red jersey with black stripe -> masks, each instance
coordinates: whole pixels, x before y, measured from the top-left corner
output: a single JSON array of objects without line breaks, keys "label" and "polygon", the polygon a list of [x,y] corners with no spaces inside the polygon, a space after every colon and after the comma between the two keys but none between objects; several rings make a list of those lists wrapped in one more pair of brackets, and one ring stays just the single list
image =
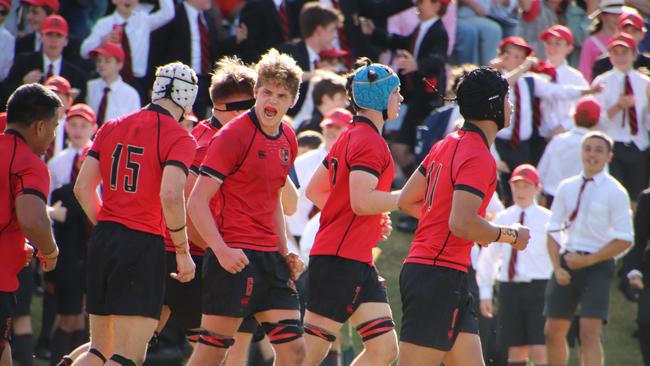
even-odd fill
[{"label": "red jersey with black stripe", "polygon": [[[209,143],[214,136],[223,125],[214,117],[210,119],[201,121],[193,128],[190,134],[193,136],[196,141],[197,147],[195,156],[193,161],[189,168],[191,173],[198,175],[200,167],[207,150]],[[190,254],[194,256],[204,256],[204,250],[196,245],[191,241],[189,241]],[[167,252],[174,252],[175,248],[167,230],[164,230],[164,239]],[[213,208],[216,204],[216,200],[212,199],[210,207]]]},{"label": "red jersey with black stripe", "polygon": [[9,129],[0,135],[0,286],[0,292],[13,292],[17,290],[18,284],[17,274],[21,271],[24,266],[27,253],[25,249],[26,239],[20,228],[16,213],[15,199],[22,195],[30,194],[42,199],[46,204],[50,183],[50,176],[46,165],[28,146],[23,136],[17,131]]},{"label": "red jersey with black stripe", "polygon": [[449,135],[434,145],[417,170],[427,178],[423,205],[420,220],[405,263],[417,263],[447,267],[466,272],[471,263],[470,252],[474,243],[453,235],[448,227],[454,191],[463,190],[478,196],[483,200],[476,214],[484,216],[486,208],[496,188],[496,165],[484,133],[474,124],[466,122],[461,130]]},{"label": "red jersey with black stripe", "polygon": [[351,172],[356,170],[366,172],[378,178],[376,189],[380,191],[389,192],[394,175],[394,169],[393,160],[387,144],[374,124],[367,118],[360,116],[355,116],[352,123],[341,135],[333,146],[323,162],[329,172],[330,194],[322,210],[319,230],[316,236],[310,255],[332,255],[363,262],[373,266],[372,250],[377,244],[380,238],[381,230],[380,222],[382,215],[368,215],[358,216],[352,210],[350,202],[349,180]]},{"label": "red jersey with black stripe", "polygon": [[291,167],[297,155],[297,140],[292,128],[287,123],[281,122],[277,136],[268,136],[263,132],[253,109],[229,122],[217,133],[211,141],[200,170],[202,175],[214,178],[223,183],[215,196],[218,205],[212,211],[215,222],[222,237],[229,247],[269,252],[278,251],[279,241],[275,226],[274,214],[279,201],[279,192],[285,183]]},{"label": "red jersey with black stripe", "polygon": [[196,151],[196,141],[180,125],[167,110],[156,104],[149,104],[143,109],[107,122],[99,130],[87,157],[99,160],[102,182],[102,207],[97,217],[97,221],[110,221],[119,223],[131,229],[162,236],[165,226],[160,199],[160,188],[164,166],[171,165],[179,167],[187,173]]}]

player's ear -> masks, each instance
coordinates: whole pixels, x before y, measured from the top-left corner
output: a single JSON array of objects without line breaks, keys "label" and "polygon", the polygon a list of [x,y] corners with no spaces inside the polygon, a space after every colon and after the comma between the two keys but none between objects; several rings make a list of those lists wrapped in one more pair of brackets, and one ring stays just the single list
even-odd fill
[{"label": "player's ear", "polygon": [[43,120],[39,120],[33,122],[30,127],[35,136],[40,137],[44,136],[46,132],[46,128],[45,123],[47,123]]}]

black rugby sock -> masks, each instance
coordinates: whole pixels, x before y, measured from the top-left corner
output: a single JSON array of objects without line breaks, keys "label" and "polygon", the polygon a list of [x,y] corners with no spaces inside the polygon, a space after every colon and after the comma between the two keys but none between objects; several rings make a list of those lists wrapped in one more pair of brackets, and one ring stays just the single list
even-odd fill
[{"label": "black rugby sock", "polygon": [[17,361],[20,366],[33,366],[34,362],[33,351],[34,346],[33,343],[33,338],[32,334],[27,334],[23,335],[14,335],[12,343],[12,352],[13,358]]},{"label": "black rugby sock", "polygon": [[72,341],[73,333],[64,331],[60,328],[57,327],[52,338],[52,347],[51,352],[50,365],[55,366],[61,359],[65,355],[72,351]]}]

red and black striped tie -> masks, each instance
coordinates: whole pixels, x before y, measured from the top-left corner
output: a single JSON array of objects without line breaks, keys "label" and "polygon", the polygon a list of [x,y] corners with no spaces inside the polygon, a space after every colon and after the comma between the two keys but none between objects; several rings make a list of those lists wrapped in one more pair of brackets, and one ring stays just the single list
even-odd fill
[{"label": "red and black striped tie", "polygon": [[589,178],[583,177],[583,182],[580,188],[576,206],[575,208],[569,217],[569,224],[573,223],[577,217],[577,213],[578,214],[582,196],[585,189],[587,183],[594,180],[593,178]]},{"label": "red and black striped tie", "polygon": [[[637,135],[638,131],[638,124],[637,113],[634,104],[628,108],[627,113],[629,120],[630,130],[632,135]],[[625,95],[629,95],[633,97],[634,95],[630,80],[629,75],[625,75]],[[625,123],[625,113],[623,119],[623,128]]]},{"label": "red and black striped tie", "polygon": [[201,74],[206,75],[210,73],[211,69],[210,46],[210,36],[207,28],[202,19],[201,14],[199,14],[197,18],[198,25],[200,33],[201,57]]},{"label": "red and black striped tie", "polygon": [[[516,265],[518,254],[518,250],[511,248],[511,254],[508,266],[508,282],[512,282],[513,281],[516,274]],[[525,212],[523,210],[520,214],[519,223],[523,225],[524,223],[525,216]]]},{"label": "red and black striped tie", "polygon": [[128,83],[132,81],[134,78],[132,62],[130,43],[126,31],[127,23],[125,22],[122,26],[121,38],[120,42],[124,52],[124,64],[120,73],[124,81]]},{"label": "red and black striped tie", "polygon": [[286,5],[286,1],[283,0],[280,5],[278,9],[278,13],[280,21],[282,33],[285,41],[289,41],[290,37],[289,32],[289,20]]}]

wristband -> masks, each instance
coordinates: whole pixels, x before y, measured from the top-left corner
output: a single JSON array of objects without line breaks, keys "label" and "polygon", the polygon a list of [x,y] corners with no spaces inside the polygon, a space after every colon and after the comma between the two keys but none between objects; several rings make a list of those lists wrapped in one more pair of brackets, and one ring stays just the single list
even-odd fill
[{"label": "wristband", "polygon": [[170,229],[168,226],[167,229],[170,233],[174,233],[182,231],[184,228],[185,230],[186,225],[185,224],[183,225],[177,229]]},{"label": "wristband", "polygon": [[55,259],[57,258],[59,254],[59,250],[57,246],[55,246],[55,249],[51,252],[49,254],[45,254],[41,251],[38,252],[38,257],[42,259],[46,259],[50,260]]},{"label": "wristband", "polygon": [[517,241],[518,235],[518,231],[515,229],[507,227],[499,227],[499,235],[497,239],[498,242],[503,242],[511,244],[513,244]]}]

